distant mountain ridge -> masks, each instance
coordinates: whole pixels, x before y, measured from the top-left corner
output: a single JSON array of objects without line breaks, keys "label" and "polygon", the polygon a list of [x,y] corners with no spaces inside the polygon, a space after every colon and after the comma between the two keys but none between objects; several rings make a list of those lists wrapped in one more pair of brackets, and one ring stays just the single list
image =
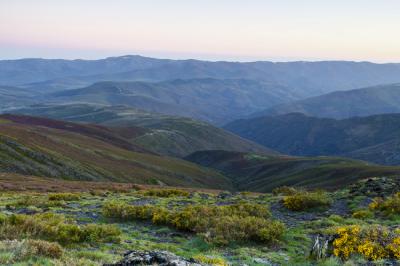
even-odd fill
[{"label": "distant mountain ridge", "polygon": [[[0,90],[0,110],[16,108],[37,103],[82,103],[112,105],[126,105],[154,112],[188,117],[209,122],[215,125],[222,125],[237,119],[250,116],[254,113],[261,115],[265,114],[262,110],[295,109],[291,103],[296,103],[298,111],[308,112],[308,107],[302,107],[298,101],[336,91],[345,91],[365,87],[391,83],[400,83],[400,64],[377,64],[366,62],[332,61],[310,62],[270,62],[266,61],[250,62],[238,62],[158,59],[139,56],[122,56],[95,60],[60,60],[38,59],[0,60],[0,85],[16,87],[16,91],[29,95],[19,102],[8,96],[2,97]],[[334,105],[333,115],[339,117],[360,113],[348,107],[341,108]],[[394,104],[392,108],[377,108],[376,112],[388,112],[396,108]],[[383,103],[390,103],[384,99]]]},{"label": "distant mountain ridge", "polygon": [[278,115],[296,112],[305,114],[311,116],[340,119],[361,116],[368,116],[377,114],[394,113],[400,113],[400,83],[396,84],[383,85],[346,91],[339,91],[314,97],[278,105],[257,113],[252,114],[251,117],[254,117],[266,115]]},{"label": "distant mountain ridge", "polygon": [[[273,62],[263,61],[242,63],[221,61],[215,62],[196,60],[181,60],[159,59],[137,56],[122,56],[96,60],[60,60],[40,59],[0,60],[0,84],[13,86],[22,85],[38,90],[45,85],[43,82],[50,84],[50,88],[62,87],[66,81],[71,89],[101,81],[162,81],[174,79],[190,79],[203,78],[226,79],[248,79],[262,81],[295,88],[306,97],[312,96],[339,90],[346,90],[388,83],[400,82],[400,64],[377,64],[366,62],[332,61],[310,62]],[[31,85],[40,82],[39,86]]]},{"label": "distant mountain ridge", "polygon": [[257,118],[237,120],[225,126],[225,129],[229,130],[243,137],[276,150],[285,154],[304,156],[319,156],[324,155],[349,157],[381,164],[393,165],[400,164],[400,118],[400,114],[387,114],[352,118],[341,120],[326,118],[309,117],[299,113],[285,114],[287,115],[257,117]]}]

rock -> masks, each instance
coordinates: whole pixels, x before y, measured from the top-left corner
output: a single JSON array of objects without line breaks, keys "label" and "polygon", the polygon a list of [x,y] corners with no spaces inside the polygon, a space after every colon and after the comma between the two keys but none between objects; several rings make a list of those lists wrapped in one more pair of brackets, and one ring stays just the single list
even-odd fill
[{"label": "rock", "polygon": [[41,210],[29,208],[21,208],[23,209],[19,209],[16,213],[20,214],[31,215],[41,212],[39,211]]},{"label": "rock", "polygon": [[66,207],[76,209],[76,208],[80,208],[82,206],[78,203],[68,203],[66,206]]},{"label": "rock", "polygon": [[141,199],[137,199],[131,202],[131,205],[138,206],[153,205],[157,204],[157,200],[156,199],[146,198],[139,198]]},{"label": "rock", "polygon": [[254,258],[254,260],[253,261],[258,264],[266,265],[270,266],[274,265],[267,259],[261,258]]},{"label": "rock", "polygon": [[232,198],[233,196],[233,194],[229,192],[220,192],[217,197],[219,199],[225,199]]},{"label": "rock", "polygon": [[210,196],[208,195],[210,194],[202,193],[197,194],[199,195],[201,199],[205,200],[209,199]]},{"label": "rock", "polygon": [[124,254],[124,258],[120,261],[114,264],[104,264],[104,266],[123,266],[144,265],[149,265],[172,266],[199,266],[204,265],[197,262],[193,259],[188,260],[166,251],[129,251]]}]

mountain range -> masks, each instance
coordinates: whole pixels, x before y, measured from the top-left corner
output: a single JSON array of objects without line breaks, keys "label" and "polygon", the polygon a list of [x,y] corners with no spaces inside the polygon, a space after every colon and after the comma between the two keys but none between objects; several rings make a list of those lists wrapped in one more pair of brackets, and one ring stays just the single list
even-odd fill
[{"label": "mountain range", "polygon": [[299,99],[300,95],[293,89],[258,81],[246,80],[189,79],[191,80],[176,80],[153,83],[149,82],[100,82],[84,88],[56,92],[46,96],[46,100],[55,103],[84,103],[110,105],[125,105],[143,109],[148,111],[189,117],[217,124],[222,124],[240,117],[248,115],[255,111],[284,102],[288,100]]},{"label": "mountain range", "polygon": [[[351,92],[344,94],[339,92],[377,85],[400,82],[400,64],[376,64],[365,62],[330,61],[320,62],[294,62],[276,63],[264,61],[243,63],[235,62],[215,62],[195,60],[174,60],[149,58],[138,56],[124,56],[95,60],[58,60],[38,59],[0,60],[0,84],[4,89],[0,91],[0,110],[7,110],[37,103],[82,103],[112,105],[125,105],[153,112],[188,117],[208,122],[220,126],[237,119],[267,114],[278,114],[298,111],[313,115],[341,118],[355,115],[372,114],[397,111],[397,98],[392,97],[394,89],[386,89],[379,101],[374,98],[375,93],[370,90],[366,93]],[[367,111],[364,103],[370,100],[374,107]],[[20,94],[21,101],[15,101],[15,93]],[[375,91],[381,91],[379,86]]]},{"label": "mountain range", "polygon": [[123,56],[96,60],[63,60],[29,59],[0,61],[0,112],[4,114],[0,118],[0,172],[56,178],[101,181],[111,181],[236,190],[269,191],[277,186],[288,185],[330,188],[342,187],[361,178],[377,175],[398,175],[398,167],[381,166],[400,164],[400,108],[400,64],[376,64],[365,62],[346,62],[342,61],[277,63],[269,62],[212,62],[206,61],[157,59],[138,56]]},{"label": "mountain range", "polygon": [[177,60],[149,58],[140,56],[122,56],[96,60],[62,60],[40,59],[0,60],[0,84],[7,85],[21,85],[32,87],[32,83],[39,83],[39,87],[33,86],[37,90],[46,81],[57,80],[60,86],[64,79],[74,88],[72,80],[81,86],[85,82],[89,84],[100,81],[161,81],[177,79],[193,79],[204,78],[227,79],[244,79],[259,80],[294,88],[308,96],[320,94],[338,90],[346,90],[388,83],[400,82],[400,64],[377,64],[366,62],[332,61],[312,62],[286,62],[278,63],[263,61],[243,63],[235,62],[215,62],[195,60]]}]

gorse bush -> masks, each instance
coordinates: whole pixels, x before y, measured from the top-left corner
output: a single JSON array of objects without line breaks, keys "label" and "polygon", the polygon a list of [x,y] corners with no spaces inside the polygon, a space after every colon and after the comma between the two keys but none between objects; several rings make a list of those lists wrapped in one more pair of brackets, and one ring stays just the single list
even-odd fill
[{"label": "gorse bush", "polygon": [[187,197],[191,194],[187,191],[178,189],[150,189],[142,192],[144,196],[163,197],[167,198],[170,197]]},{"label": "gorse bush", "polygon": [[396,215],[400,215],[400,192],[398,192],[392,196],[387,198],[388,199],[376,198],[369,206],[369,208],[374,211],[377,211],[381,213],[386,216]]},{"label": "gorse bush", "polygon": [[118,228],[112,225],[104,225],[90,224],[80,226],[67,219],[62,215],[58,215],[50,213],[42,213],[44,214],[28,215],[12,215],[8,217],[2,217],[0,225],[0,237],[4,239],[27,238],[25,237],[39,238],[51,241],[55,241],[64,244],[87,242],[119,242],[121,232]]},{"label": "gorse bush", "polygon": [[355,212],[352,215],[353,218],[364,220],[363,219],[373,218],[374,214],[371,211],[367,210],[359,210]]},{"label": "gorse bush", "polygon": [[196,233],[208,242],[224,245],[234,242],[241,242],[251,240],[266,243],[271,243],[280,239],[284,232],[284,224],[270,219],[270,213],[265,206],[258,204],[241,203],[225,206],[208,206],[200,205],[196,206],[190,205],[178,210],[171,210],[164,208],[147,205],[143,206],[132,206],[124,203],[116,202],[108,202],[103,207],[103,213],[106,217],[115,218],[123,220],[133,220],[140,219],[151,220],[154,224],[167,225],[171,226],[180,230],[188,231]]},{"label": "gorse bush", "polygon": [[53,193],[48,195],[48,199],[51,201],[75,201],[80,199],[80,195],[73,193]]},{"label": "gorse bush", "polygon": [[375,226],[361,227],[357,225],[340,227],[335,231],[337,236],[333,243],[334,250],[333,251],[334,255],[346,260],[353,255],[360,255],[368,260],[391,259],[400,259],[400,230],[394,231],[382,226]]},{"label": "gorse bush", "polygon": [[192,257],[197,261],[204,264],[218,266],[228,266],[228,264],[224,259],[216,257],[213,257],[201,255],[197,255],[197,256]]},{"label": "gorse bush", "polygon": [[323,191],[318,191],[312,192],[302,191],[289,196],[285,196],[283,200],[283,204],[287,209],[295,211],[301,211],[310,209],[315,208],[324,207],[328,207],[332,202],[327,193]]},{"label": "gorse bush", "polygon": [[273,195],[286,195],[284,196],[294,195],[299,192],[297,191],[299,190],[294,189],[296,188],[285,186],[281,186],[283,187],[278,187],[272,190]]}]

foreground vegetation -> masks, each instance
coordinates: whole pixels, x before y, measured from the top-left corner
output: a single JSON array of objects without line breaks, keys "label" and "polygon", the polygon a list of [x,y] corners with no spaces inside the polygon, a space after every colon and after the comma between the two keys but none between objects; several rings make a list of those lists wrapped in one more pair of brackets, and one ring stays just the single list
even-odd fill
[{"label": "foreground vegetation", "polygon": [[[100,265],[119,261],[125,252],[131,250],[165,250],[188,259],[192,258],[201,263],[213,265],[365,265],[368,261],[377,265],[393,262],[400,259],[400,194],[396,192],[396,182],[388,179],[363,181],[351,187],[333,192],[315,191],[289,187],[276,188],[272,193],[262,194],[245,192],[232,194],[227,192],[148,187],[127,185],[123,188],[82,183],[80,192],[77,188],[68,190],[65,186],[49,186],[52,192],[43,191],[44,186],[37,192],[16,192],[4,191],[0,193],[0,265]],[[327,240],[327,247],[315,252],[315,239]],[[376,189],[375,184],[380,184],[380,191]]]}]

